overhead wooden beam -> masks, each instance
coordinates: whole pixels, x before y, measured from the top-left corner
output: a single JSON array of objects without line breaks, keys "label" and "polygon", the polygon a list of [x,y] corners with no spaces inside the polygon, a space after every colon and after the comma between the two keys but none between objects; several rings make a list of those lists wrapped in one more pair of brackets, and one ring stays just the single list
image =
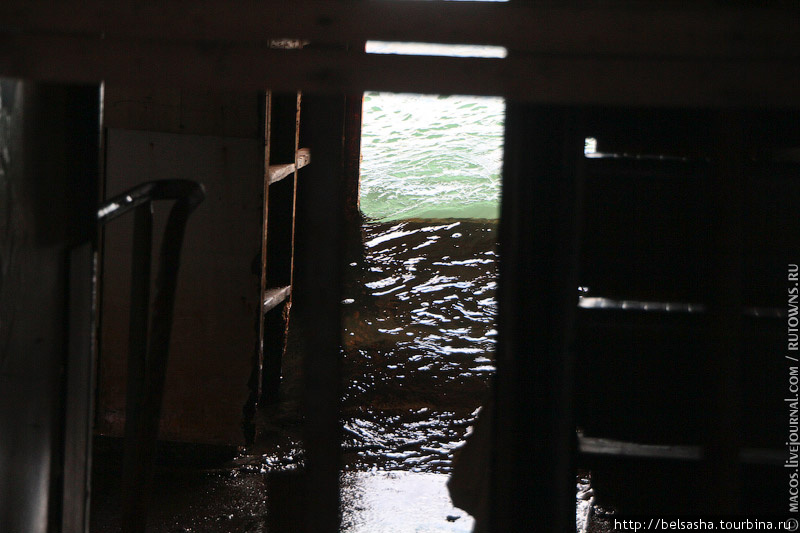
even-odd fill
[{"label": "overhead wooden beam", "polygon": [[648,2],[621,1],[600,3],[584,1],[520,3],[436,2],[397,0],[366,2],[351,0],[298,0],[290,2],[275,0],[245,0],[233,3],[225,0],[172,0],[156,2],[93,0],[53,2],[45,0],[5,0],[0,6],[1,28],[17,33],[36,32],[94,34],[108,37],[178,41],[266,42],[278,38],[306,39],[317,43],[339,43],[378,40],[499,45],[515,50],[545,54],[723,58],[764,57],[797,58],[800,54],[800,28],[796,23],[800,9],[793,4],[768,8],[739,5],[727,6],[712,2],[680,3],[672,1]]},{"label": "overhead wooden beam", "polygon": [[204,87],[209,89],[290,90],[298,89],[348,93],[371,90],[449,94],[499,95],[528,102],[641,106],[776,106],[797,107],[800,103],[800,61],[776,58],[731,60],[529,55],[517,54],[505,59],[455,58],[365,54],[334,50],[276,50],[254,44],[186,43],[104,39],[81,36],[13,34],[0,34],[0,75],[57,82],[113,82],[121,85],[159,87]]}]

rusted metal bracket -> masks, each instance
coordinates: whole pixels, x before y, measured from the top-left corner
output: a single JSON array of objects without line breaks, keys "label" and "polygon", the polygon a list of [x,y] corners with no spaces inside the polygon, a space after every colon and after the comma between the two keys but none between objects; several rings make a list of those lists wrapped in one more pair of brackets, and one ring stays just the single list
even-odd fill
[{"label": "rusted metal bracket", "polygon": [[[166,370],[181,249],[187,221],[194,209],[204,200],[205,194],[202,184],[186,180],[163,180],[144,183],[107,201],[98,209],[98,223],[104,224],[130,211],[135,210],[134,240],[131,273],[131,300],[125,435],[124,439],[121,518],[124,533],[143,533],[146,527],[147,503],[150,492]],[[159,259],[152,319],[150,319],[150,285],[153,227],[152,203],[158,200],[175,200],[167,221],[162,241]]]}]

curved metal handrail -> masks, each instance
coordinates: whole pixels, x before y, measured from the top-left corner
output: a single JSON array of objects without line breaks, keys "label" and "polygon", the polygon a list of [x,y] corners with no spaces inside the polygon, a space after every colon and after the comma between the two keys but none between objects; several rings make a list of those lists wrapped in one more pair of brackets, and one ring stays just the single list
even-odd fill
[{"label": "curved metal handrail", "polygon": [[[202,184],[187,180],[161,180],[143,183],[105,202],[98,211],[98,224],[105,224],[134,209],[135,214],[131,278],[131,299],[125,434],[123,458],[123,473],[122,530],[127,533],[144,533],[146,525],[147,506],[152,478],[168,357],[181,248],[188,218],[206,196]],[[159,200],[175,200],[165,227],[159,256],[152,319],[150,321],[150,285],[153,227],[152,203]]]}]

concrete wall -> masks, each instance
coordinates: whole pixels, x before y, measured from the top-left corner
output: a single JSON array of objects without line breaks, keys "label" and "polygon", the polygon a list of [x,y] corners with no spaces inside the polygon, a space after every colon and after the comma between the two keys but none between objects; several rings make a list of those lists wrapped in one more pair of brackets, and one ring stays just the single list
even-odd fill
[{"label": "concrete wall", "polygon": [[[257,353],[260,289],[259,264],[261,253],[264,148],[259,126],[260,101],[257,94],[218,94],[182,91],[144,92],[109,87],[106,91],[107,159],[106,197],[113,196],[143,181],[179,178],[199,181],[206,187],[206,199],[189,220],[181,264],[161,426],[162,440],[219,444],[242,444],[242,410],[251,392],[248,385]],[[124,425],[124,410],[132,223],[131,219],[112,221],[105,232],[102,295],[102,325],[99,379],[98,433],[121,436]],[[169,204],[156,204],[156,240],[160,235]]]}]

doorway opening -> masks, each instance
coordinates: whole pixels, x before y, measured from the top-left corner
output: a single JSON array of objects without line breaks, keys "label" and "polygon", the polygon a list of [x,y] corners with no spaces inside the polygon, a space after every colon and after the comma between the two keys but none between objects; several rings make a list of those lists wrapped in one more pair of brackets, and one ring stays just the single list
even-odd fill
[{"label": "doorway opening", "polygon": [[[499,209],[505,103],[502,98],[381,93],[364,94],[361,148],[360,207],[363,218],[358,252],[346,271],[343,336],[345,388],[343,402],[346,469],[351,470],[359,487],[388,486],[391,476],[391,493],[409,501],[402,511],[419,508],[414,502],[422,491],[441,503],[414,517],[421,526],[439,524],[437,531],[472,531],[472,517],[451,505],[446,483],[453,468],[454,451],[462,445],[479,411],[489,397],[496,337],[497,228]],[[379,488],[370,499],[372,506],[390,509],[389,500],[381,502]]]}]

